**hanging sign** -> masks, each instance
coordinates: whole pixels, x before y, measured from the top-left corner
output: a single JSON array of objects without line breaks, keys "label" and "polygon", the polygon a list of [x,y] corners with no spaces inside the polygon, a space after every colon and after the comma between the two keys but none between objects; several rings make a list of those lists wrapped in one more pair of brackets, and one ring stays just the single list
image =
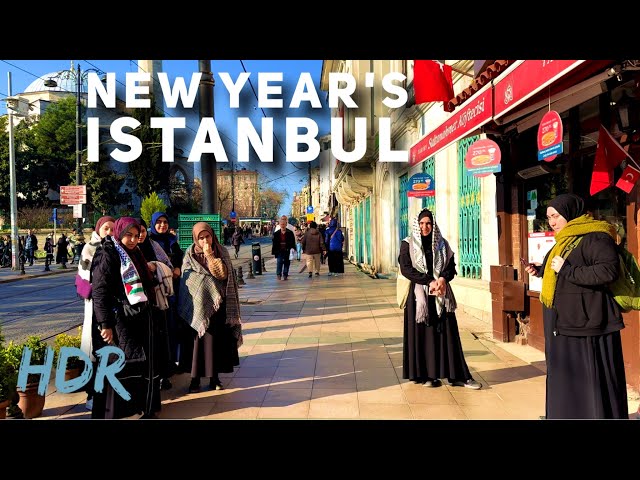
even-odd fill
[{"label": "hanging sign", "polygon": [[501,172],[501,167],[500,163],[501,159],[501,152],[497,143],[489,139],[481,139],[470,145],[465,158],[465,165],[468,174],[471,174],[477,177],[484,177],[496,172]]},{"label": "hanging sign", "polygon": [[543,161],[550,162],[556,158],[558,154],[563,153],[563,125],[559,113],[553,110],[546,113],[543,117],[539,125],[537,138],[538,152],[538,160]]},{"label": "hanging sign", "polygon": [[425,197],[431,197],[435,196],[435,181],[431,175],[424,173],[420,173],[412,176],[409,180],[407,193],[408,197],[420,198]]}]

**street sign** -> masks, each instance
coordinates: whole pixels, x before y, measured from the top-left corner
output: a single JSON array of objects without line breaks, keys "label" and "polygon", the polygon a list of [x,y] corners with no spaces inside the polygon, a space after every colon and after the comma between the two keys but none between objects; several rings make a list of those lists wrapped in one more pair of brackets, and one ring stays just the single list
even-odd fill
[{"label": "street sign", "polygon": [[86,185],[82,185],[78,186],[60,186],[60,203],[62,204],[69,205],[86,204]]},{"label": "street sign", "polygon": [[306,209],[306,213],[308,214],[312,214],[314,211],[314,207],[312,206],[307,206]]},{"label": "street sign", "polygon": [[77,204],[73,205],[73,218],[79,219],[77,218],[82,218],[82,204]]},{"label": "street sign", "polygon": [[235,211],[231,211],[230,213],[230,217],[231,219],[235,219],[237,217],[237,213]]}]

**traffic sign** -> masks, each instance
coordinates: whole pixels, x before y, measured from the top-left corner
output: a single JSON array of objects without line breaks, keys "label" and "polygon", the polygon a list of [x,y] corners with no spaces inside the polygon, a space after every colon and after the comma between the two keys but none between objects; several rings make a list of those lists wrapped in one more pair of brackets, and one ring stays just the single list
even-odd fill
[{"label": "traffic sign", "polygon": [[60,203],[62,204],[69,205],[86,204],[86,185],[81,185],[77,186],[60,186]]},{"label": "traffic sign", "polygon": [[314,211],[314,207],[312,206],[307,206],[306,209],[306,213],[309,214],[313,213]]},{"label": "traffic sign", "polygon": [[231,211],[230,213],[230,217],[231,219],[235,219],[237,217],[237,213],[235,211]]}]

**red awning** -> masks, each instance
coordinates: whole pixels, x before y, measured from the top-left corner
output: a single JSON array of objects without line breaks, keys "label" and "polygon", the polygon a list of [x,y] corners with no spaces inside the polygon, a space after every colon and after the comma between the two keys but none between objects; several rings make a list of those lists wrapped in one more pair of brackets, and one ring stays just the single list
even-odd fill
[{"label": "red awning", "polygon": [[413,166],[434,155],[454,142],[466,136],[491,120],[493,115],[493,86],[489,83],[480,89],[477,93],[438,127],[425,136],[411,147],[409,154],[409,164]]}]

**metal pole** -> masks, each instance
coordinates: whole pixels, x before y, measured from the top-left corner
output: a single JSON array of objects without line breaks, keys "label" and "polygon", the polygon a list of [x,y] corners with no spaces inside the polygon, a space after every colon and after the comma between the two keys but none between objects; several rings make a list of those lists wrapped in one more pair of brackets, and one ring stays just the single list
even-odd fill
[{"label": "metal pole", "polygon": [[[81,130],[81,91],[82,81],[80,64],[78,63],[76,77],[76,95],[77,99],[76,104],[76,185],[82,185],[81,161],[80,160],[82,147]],[[77,233],[82,231],[82,218],[77,218]],[[81,206],[81,213],[82,211],[82,204]]]},{"label": "metal pole", "polygon": [[[212,153],[204,153],[201,158],[202,202],[201,213],[219,213],[217,194],[217,173],[215,155]],[[206,117],[214,118],[214,100],[213,93],[214,81],[211,69],[211,60],[198,60],[199,70],[202,74],[199,86],[199,116],[200,120]]]},{"label": "metal pole", "polygon": [[[11,228],[12,262],[12,270],[16,271],[20,268],[18,264],[19,246],[17,216],[17,194],[16,177],[15,154],[13,127],[13,114],[11,108],[7,108],[8,113],[9,135],[9,153],[10,175],[10,206]],[[11,97],[12,93],[12,83],[11,72],[8,72],[8,96]]]}]

